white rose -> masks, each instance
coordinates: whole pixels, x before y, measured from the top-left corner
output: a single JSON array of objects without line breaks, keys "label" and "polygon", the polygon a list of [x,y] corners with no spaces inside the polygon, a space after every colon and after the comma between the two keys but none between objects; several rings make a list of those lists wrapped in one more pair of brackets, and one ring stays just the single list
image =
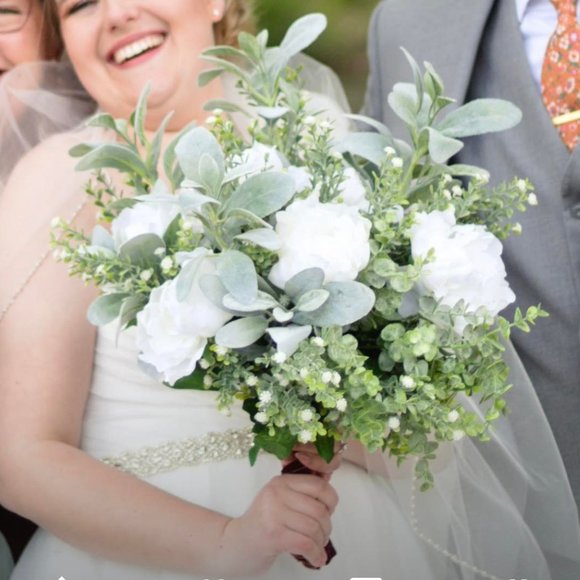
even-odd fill
[{"label": "white rose", "polygon": [[411,242],[413,258],[426,257],[431,248],[435,253],[435,259],[425,266],[417,290],[422,294],[432,294],[444,304],[453,307],[461,300],[465,302],[467,312],[475,312],[483,306],[491,316],[495,316],[509,304],[515,300],[515,296],[507,283],[505,267],[501,258],[502,248],[501,242],[482,225],[457,225],[453,208],[448,210],[417,214],[415,224],[411,230]]},{"label": "white rose", "polygon": [[339,192],[345,204],[359,210],[367,212],[369,209],[370,205],[366,197],[366,190],[364,184],[356,170],[349,166],[344,172],[345,180],[339,185]]},{"label": "white rose", "polygon": [[247,165],[253,169],[246,175],[246,178],[251,176],[268,170],[279,171],[283,169],[284,165],[280,154],[276,148],[255,142],[252,146],[246,149],[238,156],[233,160],[240,165]]},{"label": "white rose", "polygon": [[312,186],[312,176],[305,168],[301,167],[293,166],[289,166],[287,169],[287,173],[293,178],[296,185],[296,191],[301,192],[306,189],[310,189]]},{"label": "white rose", "polygon": [[325,272],[325,282],[355,280],[360,271],[366,267],[370,258],[369,236],[371,227],[370,221],[362,217],[357,210],[344,204],[321,204],[314,195],[307,199],[295,201],[284,210],[276,214],[277,221],[276,229],[281,245],[279,252],[279,260],[272,268],[269,278],[271,282],[280,288],[284,288],[286,282],[296,274],[308,268],[317,267]]},{"label": "white rose", "polygon": [[140,235],[150,233],[163,237],[168,227],[175,217],[179,214],[179,210],[178,206],[172,203],[164,202],[155,202],[139,202],[132,207],[124,209],[112,223],[112,235],[117,251],[124,244],[130,240]]},{"label": "white rose", "polygon": [[[215,273],[215,266],[213,260],[203,259],[195,278],[189,296],[182,302],[178,301],[176,291],[179,276],[152,291],[149,302],[137,317],[137,346],[140,352],[139,358],[145,363],[154,367],[163,381],[173,384],[179,379],[189,375],[195,369],[197,361],[201,358],[207,343],[207,338],[215,336],[216,332],[233,316],[218,308],[206,298],[199,286],[198,280],[202,275]],[[209,252],[201,249],[196,257]]]}]

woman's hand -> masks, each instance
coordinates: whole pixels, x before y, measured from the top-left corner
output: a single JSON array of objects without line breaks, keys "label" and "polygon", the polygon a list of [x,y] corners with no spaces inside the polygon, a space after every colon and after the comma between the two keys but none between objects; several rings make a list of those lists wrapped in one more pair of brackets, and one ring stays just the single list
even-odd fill
[{"label": "woman's hand", "polygon": [[342,462],[342,454],[345,444],[336,441],[334,449],[334,456],[330,463],[327,463],[320,455],[315,445],[311,443],[305,444],[296,444],[293,450],[291,457],[283,461],[283,466],[285,466],[295,459],[298,459],[303,465],[311,470],[324,479],[329,481],[334,471],[338,469]]},{"label": "woman's hand", "polygon": [[324,548],[329,539],[331,531],[331,516],[337,505],[338,497],[331,485],[323,478],[313,475],[281,475],[274,478],[261,490],[248,510],[241,517],[232,519],[225,527],[222,546],[224,551],[223,555],[228,561],[228,567],[244,575],[259,574],[266,572],[272,565],[279,554],[286,553],[302,556],[317,568],[326,563],[326,553]]}]

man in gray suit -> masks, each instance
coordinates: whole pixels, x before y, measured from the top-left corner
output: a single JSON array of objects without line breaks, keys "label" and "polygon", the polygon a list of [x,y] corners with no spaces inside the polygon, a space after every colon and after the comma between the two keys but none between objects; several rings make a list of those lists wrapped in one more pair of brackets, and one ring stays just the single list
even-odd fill
[{"label": "man in gray suit", "polygon": [[[509,239],[505,245],[504,255],[510,283],[516,293],[521,309],[539,303],[551,316],[541,320],[530,335],[514,331],[513,341],[534,384],[562,454],[576,500],[580,506],[580,146],[570,152],[564,145],[543,104],[539,87],[539,70],[548,38],[556,27],[556,12],[549,0],[384,0],[377,8],[371,22],[369,41],[370,76],[364,113],[385,123],[397,137],[407,138],[403,124],[387,105],[387,97],[395,82],[411,80],[410,68],[400,48],[405,47],[419,62],[430,61],[446,83],[445,94],[457,100],[458,104],[481,97],[505,98],[516,104],[523,112],[523,123],[510,131],[471,138],[457,157],[457,162],[478,165],[492,171],[492,184],[518,176],[529,178],[536,186],[539,206],[517,217],[523,227],[523,235]],[[546,35],[546,19],[551,22]]]}]

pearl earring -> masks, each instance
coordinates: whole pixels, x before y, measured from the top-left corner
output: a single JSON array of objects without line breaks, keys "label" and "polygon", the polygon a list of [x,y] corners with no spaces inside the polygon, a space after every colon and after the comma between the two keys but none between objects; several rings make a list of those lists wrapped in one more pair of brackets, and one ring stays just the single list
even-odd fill
[{"label": "pearl earring", "polygon": [[212,11],[213,17],[217,20],[221,19],[222,15],[222,10],[217,6],[215,6]]}]

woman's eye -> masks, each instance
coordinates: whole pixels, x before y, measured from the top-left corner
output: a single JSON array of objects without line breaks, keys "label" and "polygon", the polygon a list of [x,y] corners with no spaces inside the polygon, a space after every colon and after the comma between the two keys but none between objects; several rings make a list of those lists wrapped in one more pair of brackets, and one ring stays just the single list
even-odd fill
[{"label": "woman's eye", "polygon": [[0,15],[18,15],[22,13],[20,9],[16,7],[12,8],[13,7],[6,7],[0,6]]},{"label": "woman's eye", "polygon": [[96,3],[96,0],[82,0],[73,3],[66,11],[66,15],[69,16],[79,12],[85,8],[91,5]]}]

